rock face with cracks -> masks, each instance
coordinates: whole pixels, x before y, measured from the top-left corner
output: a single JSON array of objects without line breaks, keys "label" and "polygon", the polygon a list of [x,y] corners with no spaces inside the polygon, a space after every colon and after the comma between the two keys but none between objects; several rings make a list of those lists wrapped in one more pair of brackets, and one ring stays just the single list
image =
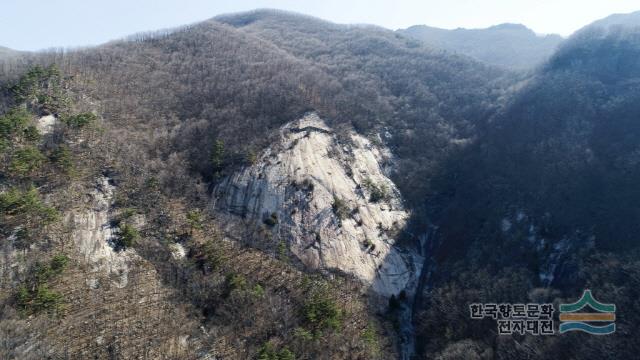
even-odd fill
[{"label": "rock face with cracks", "polygon": [[388,149],[374,145],[367,138],[350,131],[339,136],[314,113],[281,127],[280,141],[260,154],[256,163],[223,179],[213,190],[212,205],[214,210],[235,218],[259,224],[272,231],[274,235],[287,244],[291,252],[308,268],[349,273],[370,286],[372,291],[383,296],[398,294],[401,290],[413,291],[422,261],[394,245],[395,240],[406,224],[408,214],[403,206],[400,193],[383,169],[393,160]]},{"label": "rock face with cracks", "polygon": [[[72,225],[73,230],[72,237],[80,256],[95,272],[109,275],[113,285],[120,288],[127,286],[129,269],[132,262],[139,258],[134,249],[129,249],[122,251],[116,251],[111,243],[117,229],[112,226],[110,216],[110,209],[114,190],[114,186],[110,184],[109,180],[106,176],[100,178],[92,192],[88,194],[86,207],[82,209],[71,212],[66,215],[66,222]],[[97,279],[88,279],[87,283],[90,287],[94,287]]]}]

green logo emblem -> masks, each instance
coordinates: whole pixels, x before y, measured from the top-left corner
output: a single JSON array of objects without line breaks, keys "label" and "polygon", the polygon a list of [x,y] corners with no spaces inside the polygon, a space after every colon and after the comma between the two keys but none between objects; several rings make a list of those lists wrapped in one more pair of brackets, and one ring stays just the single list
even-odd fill
[{"label": "green logo emblem", "polygon": [[[569,304],[560,304],[560,314],[559,319],[561,323],[559,329],[560,334],[571,331],[580,331],[596,335],[606,335],[615,332],[616,328],[614,321],[616,320],[615,314],[616,308],[614,304],[604,304],[595,300],[590,290],[585,290],[580,298],[577,302]],[[596,312],[578,312],[581,310],[587,306],[587,305]],[[600,323],[603,322],[611,322],[605,326],[589,324],[592,323]]]}]

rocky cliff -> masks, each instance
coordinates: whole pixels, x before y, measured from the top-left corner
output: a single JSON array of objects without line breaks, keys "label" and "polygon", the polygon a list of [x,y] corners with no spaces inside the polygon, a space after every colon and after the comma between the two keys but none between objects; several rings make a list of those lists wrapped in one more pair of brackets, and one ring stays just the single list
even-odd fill
[{"label": "rocky cliff", "polygon": [[385,172],[392,162],[392,156],[387,149],[352,131],[336,134],[316,113],[309,113],[300,120],[284,125],[280,131],[280,140],[258,156],[256,163],[223,179],[213,190],[212,208],[233,219],[261,225],[287,246],[293,255],[309,268],[348,273],[368,284],[375,293],[386,297],[404,290],[412,291],[422,262],[393,244],[404,227],[409,214],[402,204],[401,194]]},{"label": "rocky cliff", "polygon": [[[87,202],[83,208],[67,213],[66,220],[72,227],[72,237],[79,256],[96,274],[108,274],[114,286],[121,288],[127,286],[130,263],[140,259],[132,248],[116,252],[112,243],[119,228],[113,226],[110,217],[110,210],[114,189],[108,177],[104,176],[98,180],[95,188],[87,196]],[[98,286],[98,277],[91,277],[86,280],[90,287]]]}]

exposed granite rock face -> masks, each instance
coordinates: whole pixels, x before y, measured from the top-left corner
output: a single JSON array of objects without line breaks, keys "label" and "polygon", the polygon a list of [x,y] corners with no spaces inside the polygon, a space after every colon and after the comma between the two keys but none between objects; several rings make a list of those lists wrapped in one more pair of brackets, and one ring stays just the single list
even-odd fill
[{"label": "exposed granite rock face", "polygon": [[395,238],[405,225],[408,215],[403,206],[399,191],[382,169],[392,160],[388,150],[375,146],[367,139],[352,131],[339,137],[313,112],[297,121],[285,125],[281,130],[281,141],[263,152],[256,163],[222,180],[213,192],[212,208],[224,214],[261,224],[286,241],[292,253],[310,268],[344,272],[355,276],[370,285],[374,292],[386,296],[413,289],[422,261],[394,246]]},{"label": "exposed granite rock face", "polygon": [[[128,275],[131,262],[139,258],[133,249],[129,249],[122,251],[115,251],[111,243],[116,230],[110,222],[110,209],[114,187],[104,175],[98,182],[96,187],[88,196],[85,208],[67,213],[64,220],[73,227],[72,237],[79,254],[88,265],[92,267],[93,271],[105,273],[111,278],[113,285],[121,288],[126,286],[128,282]],[[92,288],[98,286],[98,280],[92,278],[87,280],[87,285]]]},{"label": "exposed granite rock face", "polygon": [[51,115],[42,116],[36,120],[35,125],[38,130],[42,135],[46,135],[51,134],[54,130],[59,121],[54,115],[50,114]]}]

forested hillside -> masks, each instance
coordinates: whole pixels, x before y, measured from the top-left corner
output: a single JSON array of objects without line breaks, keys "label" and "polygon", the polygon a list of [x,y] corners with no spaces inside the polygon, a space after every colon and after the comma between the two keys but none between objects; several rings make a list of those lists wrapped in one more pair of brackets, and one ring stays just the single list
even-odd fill
[{"label": "forested hillside", "polygon": [[465,57],[442,53],[393,32],[373,26],[351,26],[331,24],[314,18],[290,15],[284,12],[257,11],[249,13],[219,17],[215,20],[233,25],[243,32],[270,41],[295,56],[315,64],[336,80],[345,93],[351,96],[348,100],[333,104],[335,113],[328,113],[330,119],[337,121],[350,121],[357,130],[365,134],[380,133],[398,157],[399,170],[395,179],[408,201],[416,200],[415,207],[421,203],[429,187],[434,167],[452,151],[473,139],[478,125],[484,122],[500,105],[509,86],[516,81],[499,70],[481,64]]},{"label": "forested hillside", "polygon": [[[226,299],[235,286],[235,273],[241,269],[220,267],[217,258],[237,258],[211,235],[183,231],[185,214],[205,213],[209,196],[206,190],[229,172],[255,161],[255,155],[271,142],[280,126],[314,109],[334,127],[351,127],[378,142],[380,132],[401,158],[400,168],[427,175],[433,165],[460,141],[473,136],[475,123],[484,119],[501,93],[498,86],[500,73],[466,59],[438,54],[384,29],[340,26],[313,19],[317,48],[301,47],[314,38],[302,33],[307,17],[270,11],[238,15],[260,19],[265,28],[237,29],[214,20],[172,31],[140,35],[87,50],[34,54],[3,62],[3,108],[6,115],[25,108],[24,122],[53,120],[53,133],[29,148],[28,170],[50,157],[47,143],[68,145],[74,158],[86,159],[68,181],[76,186],[71,199],[59,204],[62,188],[52,188],[46,178],[13,178],[15,169],[6,168],[4,186],[24,191],[33,183],[61,213],[60,224],[71,230],[77,246],[87,247],[85,238],[73,228],[86,227],[96,242],[103,237],[117,249],[111,257],[124,264],[117,276],[119,284],[131,283],[163,288],[157,306],[160,310],[172,303],[172,292],[188,293],[183,286],[206,281],[185,298],[189,304],[184,313],[160,316],[194,317],[210,329],[199,335],[187,326],[185,335],[194,345],[171,350],[194,356],[208,350],[202,345],[216,339],[210,350],[220,354],[229,353],[223,339],[237,333],[226,321],[250,315],[256,301]],[[384,358],[395,351],[391,318],[368,318],[379,312],[378,305],[367,305],[359,314],[351,304],[342,309],[321,291],[315,305],[301,303],[290,294],[284,297],[294,308],[274,316],[277,320],[249,326],[259,332],[232,341],[249,341],[239,348],[249,357],[268,343],[277,351],[293,351],[303,359],[324,346],[326,357],[349,357],[342,352],[343,342],[330,351],[331,332],[348,339],[352,322],[345,317],[355,316],[363,320],[354,329],[350,356],[361,352]],[[84,266],[65,239],[48,231],[47,243],[36,241],[21,267],[13,269],[3,306],[15,309],[21,279],[27,279],[42,259],[64,253],[77,266]],[[75,113],[88,114],[97,125],[96,132],[81,135],[79,140],[59,138],[60,124]],[[108,331],[109,339],[102,340],[116,355],[131,356],[147,349],[132,332],[129,338]],[[85,195],[108,209],[95,215],[108,219],[110,231],[94,230],[74,199]],[[64,341],[50,337],[33,345],[44,351],[89,351],[90,336]],[[68,311],[51,310],[34,312],[46,320],[48,313],[62,315],[68,325],[81,320],[67,296],[73,296],[78,306],[87,301],[76,295],[56,296],[56,303],[68,305]],[[240,286],[262,287],[268,299],[280,291],[274,280],[260,280],[249,274]],[[9,356],[23,354],[17,345],[29,332],[19,330],[3,351]],[[297,39],[272,38],[268,25],[289,26]],[[207,305],[229,300],[239,311],[224,316]],[[217,273],[196,281],[197,272],[211,255]],[[424,186],[411,175],[398,176],[406,190],[416,185],[415,194],[423,193]],[[185,249],[187,260],[165,263],[176,243]],[[137,293],[149,291],[148,287],[136,285],[136,290],[123,300],[122,309],[131,309]],[[158,329],[158,342],[184,344],[169,336],[172,327]],[[353,291],[340,290],[350,304],[368,289],[355,287]],[[3,223],[3,234],[11,240],[21,223]],[[239,244],[260,244],[254,232],[239,238]],[[123,325],[141,321],[140,315],[131,314],[119,320]],[[17,311],[13,316],[20,330],[29,324]],[[21,150],[5,152],[7,159],[23,158]],[[420,148],[425,135],[433,139],[431,148]],[[83,288],[59,285],[61,291],[73,293]],[[19,245],[12,240],[5,243],[10,254]],[[267,330],[284,320],[285,327],[275,332]],[[157,328],[153,323],[143,321],[140,329]],[[11,256],[4,265],[10,269],[16,260]],[[99,176],[105,176],[110,185],[102,185]],[[88,122],[82,117],[68,124]],[[101,305],[92,305],[93,311],[100,311]],[[272,248],[274,256],[283,252]],[[84,254],[92,259],[98,255]]]},{"label": "forested hillside", "polygon": [[621,26],[634,28],[639,26],[640,20],[640,10],[632,13],[626,14],[613,14],[595,22],[589,25],[587,28],[595,28],[593,27],[607,28],[613,26]]},{"label": "forested hillside", "polygon": [[[287,254],[275,250],[268,254],[242,247],[257,240],[247,237],[233,241],[217,233],[215,221],[207,212],[207,187],[229,170],[249,163],[280,125],[312,109],[330,112],[345,93],[332,77],[263,40],[239,32],[213,20],[195,26],[166,33],[149,34],[87,50],[68,53],[49,53],[8,61],[3,64],[3,122],[7,123],[4,155],[10,165],[3,169],[3,222],[4,252],[10,256],[2,263],[8,279],[3,285],[3,308],[8,310],[2,332],[13,340],[3,344],[2,356],[39,358],[44,354],[74,353],[79,358],[93,352],[102,357],[137,357],[144,353],[192,358],[208,353],[235,358],[266,356],[279,358],[387,358],[396,352],[391,324],[376,315],[377,310],[370,308],[362,286],[342,277],[327,283],[291,264]],[[22,218],[23,201],[33,202],[44,195],[60,215],[50,220],[62,228],[59,233],[46,224],[44,239],[32,233],[33,243],[24,248],[20,228],[34,228],[32,215]],[[43,166],[59,176],[55,166],[59,147],[70,148],[65,158],[76,170],[66,183],[54,183],[41,175]],[[105,241],[116,250],[105,261],[94,252],[86,240]],[[55,264],[56,277],[37,275],[47,259],[66,259],[64,272]],[[60,135],[77,124],[96,123],[95,131],[69,139]],[[38,135],[37,124],[50,115],[55,120],[50,133]],[[59,339],[55,327],[67,331],[73,327],[85,335]],[[28,340],[34,321],[41,322],[42,340]],[[90,327],[76,325],[95,312],[101,314]],[[77,256],[75,248],[88,246],[90,252]],[[110,264],[105,278],[100,271],[103,260]],[[55,211],[36,202],[34,211]],[[105,224],[89,222],[92,217],[106,217]],[[29,144],[19,137],[28,128]],[[94,298],[103,296],[113,299],[102,304]],[[115,273],[112,268],[114,262],[125,264]],[[29,249],[19,261],[16,256],[23,249]],[[90,282],[93,290],[87,294],[85,280]],[[144,332],[156,341],[147,344]],[[101,185],[103,175],[110,185]],[[76,118],[76,113],[92,115]],[[41,282],[47,281],[47,293]],[[89,314],[79,308],[89,307]]]},{"label": "forested hillside", "polygon": [[[457,358],[488,359],[607,358],[611,351],[621,358],[634,358],[639,268],[637,263],[638,201],[638,117],[640,33],[633,27],[591,25],[570,38],[544,63],[532,73],[517,73],[486,65],[469,57],[439,50],[402,34],[374,26],[340,25],[281,11],[262,10],[224,16],[170,31],[140,34],[92,48],[0,57],[0,275],[0,358],[135,358],[324,359]],[[593,288],[601,301],[618,304],[618,333],[604,339],[570,334],[560,337],[496,336],[495,323],[469,320],[468,304],[476,302],[555,302],[576,298],[584,288]],[[402,256],[406,281],[376,288],[383,271],[392,272]],[[322,265],[348,247],[352,257]],[[287,230],[307,237],[293,248]],[[526,61],[540,61],[548,54],[538,51]]]},{"label": "forested hillside", "polygon": [[[437,193],[447,196],[446,206],[431,213],[440,225],[441,247],[438,255],[448,267],[435,278],[436,289],[425,296],[430,299],[422,316],[423,336],[427,340],[423,351],[429,357],[444,349],[444,354],[463,354],[468,358],[490,350],[500,356],[548,359],[605,357],[614,348],[617,357],[633,357],[637,347],[633,342],[638,280],[638,197],[637,184],[640,179],[636,159],[640,137],[638,100],[640,75],[636,60],[640,46],[638,29],[623,27],[604,28],[596,23],[571,37],[523,88],[512,96],[503,110],[499,111],[483,131],[478,142],[450,159],[442,172]],[[617,335],[604,338],[583,338],[573,334],[546,341],[529,337],[511,340],[497,339],[480,326],[454,329],[446,337],[432,336],[435,330],[447,324],[432,319],[443,318],[460,303],[506,299],[516,302],[530,301],[557,302],[565,298],[578,296],[584,288],[597,289],[603,301],[615,302],[620,310]],[[464,323],[465,313],[458,318],[448,318],[449,322]]]}]

